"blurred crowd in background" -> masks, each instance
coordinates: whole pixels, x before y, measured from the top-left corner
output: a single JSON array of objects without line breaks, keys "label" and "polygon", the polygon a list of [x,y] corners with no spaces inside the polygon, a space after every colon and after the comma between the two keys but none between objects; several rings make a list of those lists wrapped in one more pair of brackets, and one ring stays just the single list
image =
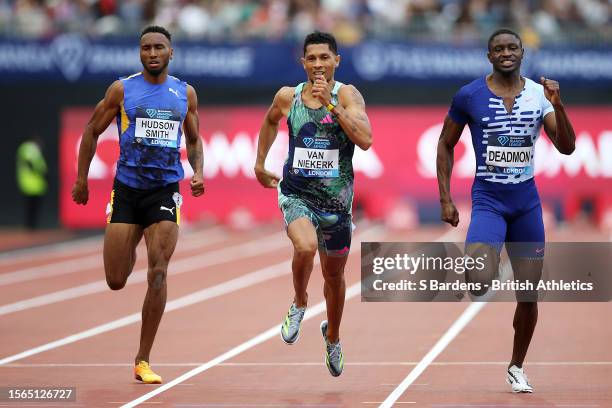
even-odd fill
[{"label": "blurred crowd in background", "polygon": [[354,44],[366,38],[372,38],[454,43],[482,43],[497,27],[506,26],[519,30],[527,47],[538,47],[542,42],[587,45],[610,42],[612,38],[612,0],[258,0],[0,0],[0,35],[30,38],[46,38],[65,32],[78,32],[95,37],[108,36],[133,36],[148,24],[164,25],[178,38],[219,42],[231,41],[301,39],[306,34],[316,29],[333,32],[342,44]]}]

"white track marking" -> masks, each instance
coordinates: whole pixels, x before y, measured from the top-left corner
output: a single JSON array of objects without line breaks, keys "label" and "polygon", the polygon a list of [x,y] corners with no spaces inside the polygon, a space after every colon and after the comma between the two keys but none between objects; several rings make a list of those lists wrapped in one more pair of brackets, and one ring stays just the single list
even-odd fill
[{"label": "white track marking", "polygon": [[[20,269],[10,272],[0,274],[0,286],[8,285],[43,278],[58,276],[102,267],[102,242],[96,245],[97,250],[95,254],[84,254],[74,258]],[[227,238],[227,233],[220,228],[211,228],[211,229],[195,233],[183,238],[185,242],[179,241],[175,255],[200,247],[205,247],[222,241]],[[139,251],[138,256],[143,256],[145,252],[139,245]]]},{"label": "white track marking", "polygon": [[[100,367],[104,368],[125,367],[133,367],[133,363],[15,363],[3,365],[3,368],[66,368],[70,367],[77,368]],[[321,362],[238,362],[234,363],[228,362],[219,364],[218,367],[238,367],[297,366],[305,367],[312,366],[320,366]],[[564,361],[534,362],[530,361],[528,366],[612,366],[612,361]],[[489,361],[466,361],[438,362],[433,361],[429,366],[507,366],[508,362],[504,361],[493,362]],[[420,362],[416,361],[399,361],[395,362],[345,362],[345,366],[368,367],[409,366],[415,366]],[[195,367],[204,364],[204,362],[164,363],[155,363],[155,367]],[[383,386],[396,386],[396,383],[384,383]],[[412,385],[430,385],[413,383]]]},{"label": "white track marking", "polygon": [[[289,274],[291,270],[291,260],[287,260],[280,263],[260,269],[214,286],[210,287],[176,299],[167,303],[165,313],[180,309],[200,302],[227,294],[278,277]],[[124,317],[40,346],[0,359],[0,365],[6,364],[88,338],[141,321],[141,311]],[[377,232],[381,228],[375,226],[370,228],[360,235],[364,236],[371,232]],[[355,252],[359,251],[361,247],[357,247]],[[316,258],[314,263],[318,263],[318,258]]]},{"label": "white track marking", "polygon": [[437,342],[433,347],[413,369],[408,375],[386,399],[378,408],[391,408],[406,390],[449,344],[478,313],[486,304],[485,302],[471,303]]},{"label": "white track marking", "polygon": [[[8,251],[0,254],[0,267],[22,261],[25,257],[29,260],[46,260],[51,257],[71,255],[77,252],[97,251],[102,245],[104,238],[104,234],[97,234],[89,237],[69,239],[58,243],[52,243],[40,245],[30,248],[23,248]],[[185,232],[186,236],[203,233],[213,233],[219,229],[226,231],[228,229],[218,226],[209,226],[202,228],[189,228],[181,227],[181,230]]]},{"label": "white track marking", "polygon": [[[195,368],[167,383],[161,385],[152,391],[122,406],[122,408],[129,408],[134,407],[179,384],[232,358],[266,341],[279,335],[279,324],[275,324],[274,326],[254,337],[222,354],[205,363]],[[324,312],[325,310],[325,301],[322,301],[308,309],[304,316],[303,321],[306,321]],[[361,283],[359,282],[347,288],[345,300],[348,300],[360,294],[361,287]]]},{"label": "white track marking", "polygon": [[[276,233],[269,236],[263,237],[229,247],[216,250],[205,253],[171,261],[168,272],[169,276],[180,274],[245,258],[276,250],[283,247],[288,246],[283,233]],[[72,299],[83,296],[106,291],[108,287],[105,280],[99,280],[93,282],[16,302],[0,306],[0,316],[37,307],[51,304]],[[132,272],[125,286],[147,281],[147,268],[142,268]]]}]

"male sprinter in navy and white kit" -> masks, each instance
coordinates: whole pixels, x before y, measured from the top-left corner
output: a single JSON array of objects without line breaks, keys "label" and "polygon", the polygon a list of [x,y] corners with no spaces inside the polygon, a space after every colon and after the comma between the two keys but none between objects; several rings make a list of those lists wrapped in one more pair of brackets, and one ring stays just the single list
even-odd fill
[{"label": "male sprinter in navy and white kit", "polygon": [[[541,277],[545,240],[541,206],[534,179],[534,148],[542,126],[558,151],[566,155],[574,151],[575,135],[561,100],[559,86],[556,81],[542,77],[540,85],[520,75],[520,67],[524,52],[520,37],[512,30],[502,29],[492,34],[488,42],[488,58],[493,67],[493,72],[461,88],[454,98],[440,136],[437,152],[437,172],[440,196],[442,221],[458,226],[459,216],[450,194],[450,184],[454,149],[466,124],[470,127],[476,158],[476,175],[472,189],[472,215],[466,241],[466,253],[485,255],[494,260],[494,266],[479,274],[473,270],[465,277],[470,282],[490,283],[497,271],[500,250],[504,242],[530,243],[512,247],[507,247],[516,279],[536,281]],[[522,367],[537,321],[537,296],[525,297],[525,293],[517,293],[517,304],[513,324],[515,331],[512,356],[507,373],[507,381],[511,384],[513,392],[532,392],[533,388],[529,383]]]},{"label": "male sprinter in navy and white kit", "polygon": [[163,27],[151,26],[144,29],[140,39],[140,56],[144,71],[116,81],[109,87],[104,98],[97,106],[83,134],[79,150],[77,179],[72,192],[73,200],[78,204],[86,204],[88,200],[88,175],[90,164],[95,153],[98,138],[116,116],[119,133],[120,153],[112,192],[107,210],[107,224],[104,243],[104,264],[107,283],[113,291],[124,287],[136,261],[136,247],[144,234],[147,249],[148,263],[148,288],[142,310],[142,323],[139,349],[135,359],[135,378],[145,383],[161,383],[161,377],[153,372],[149,365],[149,355],[165,307],[167,291],[166,279],[168,264],[177,243],[182,200],[178,183],[184,176],[180,158],[180,140],[184,132],[188,159],[194,173],[191,182],[191,194],[196,197],[204,194],[203,171],[203,149],[198,128],[197,96],[193,87],[168,74],[168,65],[173,53],[170,33]]}]

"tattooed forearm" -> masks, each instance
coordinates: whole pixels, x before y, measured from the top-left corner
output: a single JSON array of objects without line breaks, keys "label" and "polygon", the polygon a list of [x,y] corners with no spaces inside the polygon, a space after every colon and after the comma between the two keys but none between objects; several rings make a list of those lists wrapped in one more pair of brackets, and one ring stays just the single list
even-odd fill
[{"label": "tattooed forearm", "polygon": [[194,143],[187,143],[187,152],[188,160],[194,172],[202,172],[203,166],[203,151],[201,139],[198,137]]},{"label": "tattooed forearm", "polygon": [[362,96],[357,89],[353,87],[352,89],[351,87],[352,98],[353,102],[358,105],[361,106],[365,107],[365,102]]},{"label": "tattooed forearm", "polygon": [[346,86],[344,93],[340,94],[339,103],[334,109],[333,112],[336,117],[340,125],[344,130],[349,138],[358,146],[365,150],[369,148],[372,142],[371,130],[371,126],[365,110],[365,101],[357,89],[352,86]]}]

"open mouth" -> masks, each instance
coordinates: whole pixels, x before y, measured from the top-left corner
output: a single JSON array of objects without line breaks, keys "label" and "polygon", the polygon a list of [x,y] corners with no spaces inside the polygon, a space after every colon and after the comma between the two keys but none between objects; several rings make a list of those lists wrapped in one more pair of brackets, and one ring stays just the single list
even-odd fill
[{"label": "open mouth", "polygon": [[514,65],[514,61],[512,60],[503,60],[501,63],[501,65],[505,67],[509,67]]}]

